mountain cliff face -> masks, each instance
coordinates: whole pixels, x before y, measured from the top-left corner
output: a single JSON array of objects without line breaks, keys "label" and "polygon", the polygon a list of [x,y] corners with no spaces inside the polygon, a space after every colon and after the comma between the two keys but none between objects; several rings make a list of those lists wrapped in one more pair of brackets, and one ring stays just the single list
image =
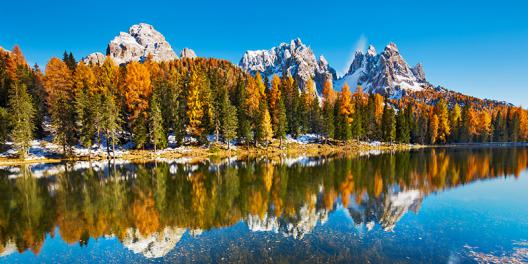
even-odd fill
[{"label": "mountain cliff face", "polygon": [[182,58],[190,58],[192,59],[197,57],[197,56],[194,51],[194,50],[187,48],[185,48],[181,51],[180,56]]},{"label": "mountain cliff face", "polygon": [[[134,61],[143,61],[150,55],[154,61],[170,61],[178,58],[171,46],[166,40],[164,36],[151,25],[142,23],[129,27],[128,32],[122,32],[112,40],[110,42],[107,47],[106,54],[112,58],[116,64],[122,64]],[[101,63],[105,56],[100,51],[89,55],[82,59],[86,63]],[[193,55],[195,51],[189,50],[185,52]]]},{"label": "mountain cliff face", "polygon": [[266,76],[270,77],[274,74],[281,76],[284,74],[290,74],[298,83],[302,90],[310,80],[314,81],[319,92],[321,92],[324,82],[328,79],[333,80],[336,76],[335,70],[331,68],[325,58],[321,56],[317,59],[312,50],[307,46],[298,38],[288,43],[282,43],[278,46],[267,50],[246,51],[239,63],[241,68],[253,74],[259,72]]},{"label": "mountain cliff face", "polygon": [[400,54],[398,48],[393,42],[385,47],[382,53],[378,54],[373,46],[369,46],[368,50],[365,54],[360,51],[356,52],[355,57],[347,73],[333,84],[335,89],[340,90],[346,82],[353,91],[359,85],[367,92],[374,92],[395,97],[399,97],[403,95],[408,91],[418,91],[432,87],[426,80],[425,73],[421,64],[419,64],[412,68],[407,63]]}]

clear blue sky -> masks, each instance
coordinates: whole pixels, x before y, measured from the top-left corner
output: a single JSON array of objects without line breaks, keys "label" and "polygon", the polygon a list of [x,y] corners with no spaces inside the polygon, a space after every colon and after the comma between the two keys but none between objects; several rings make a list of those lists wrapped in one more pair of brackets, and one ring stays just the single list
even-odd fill
[{"label": "clear blue sky", "polygon": [[334,68],[339,72],[348,67],[351,54],[361,42],[371,43],[380,51],[390,41],[394,41],[409,64],[423,63],[429,81],[474,96],[509,101],[517,105],[528,106],[528,3],[524,1],[450,1],[366,1],[210,1],[196,0],[192,1],[159,3],[154,1],[61,1],[4,1],[0,19],[0,46],[10,49],[14,44],[19,44],[29,61],[43,66],[51,56],[60,56],[64,50],[72,51],[77,59],[95,51],[104,51],[108,42],[121,31],[125,31],[133,24],[141,22],[149,23],[162,33],[177,52],[184,47],[193,48],[199,56],[224,58],[237,63],[246,49],[266,49],[299,36],[317,55],[323,54]]}]

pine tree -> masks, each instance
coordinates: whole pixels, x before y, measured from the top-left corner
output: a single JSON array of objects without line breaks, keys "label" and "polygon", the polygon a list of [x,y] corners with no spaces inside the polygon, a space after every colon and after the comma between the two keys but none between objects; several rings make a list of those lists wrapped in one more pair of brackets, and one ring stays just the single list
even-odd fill
[{"label": "pine tree", "polygon": [[396,135],[396,128],[395,113],[394,108],[390,107],[388,103],[385,103],[385,104],[382,117],[382,130],[383,140],[386,142],[392,143],[395,139]]},{"label": "pine tree", "polygon": [[227,90],[224,90],[224,95],[223,95],[221,111],[222,123],[221,121],[222,129],[222,133],[223,137],[226,142],[229,150],[230,148],[230,142],[236,137],[237,133],[238,126],[237,111],[236,107],[232,105],[232,104],[227,94]]},{"label": "pine tree", "polygon": [[167,145],[167,138],[166,134],[164,130],[163,119],[161,111],[156,93],[152,97],[150,102],[149,125],[149,136],[150,142],[154,148],[155,153],[158,148],[165,148]]},{"label": "pine tree", "polygon": [[35,114],[35,110],[32,103],[31,97],[27,92],[26,86],[22,84],[23,85],[15,85],[10,92],[9,99],[9,114],[11,118],[11,128],[10,137],[17,147],[18,147],[20,155],[23,159],[28,153],[30,142],[33,137],[33,133],[34,125],[33,121]]},{"label": "pine tree", "polygon": [[[410,141],[410,128],[408,120],[408,117],[404,111],[400,110],[401,111],[397,114],[396,127],[396,141],[400,142],[401,143],[409,143]],[[406,111],[408,111],[407,108]]]},{"label": "pine tree", "polygon": [[9,119],[9,114],[7,110],[5,108],[1,107],[0,108],[0,145],[5,143],[6,139],[7,141],[8,131],[8,126],[10,122]]},{"label": "pine tree", "polygon": [[115,156],[115,144],[118,137],[118,132],[121,126],[122,120],[120,116],[120,112],[116,103],[113,95],[107,90],[102,96],[101,113],[102,113],[101,120],[101,128],[105,133],[107,141],[107,150],[109,150],[109,145],[108,141],[110,141],[113,156]]},{"label": "pine tree", "polygon": [[277,116],[277,122],[275,132],[275,137],[279,139],[279,147],[282,148],[283,139],[286,138],[287,124],[286,109],[284,103],[282,99],[279,99],[276,116]]},{"label": "pine tree", "polygon": [[[247,103],[247,94],[246,83],[243,79],[239,78],[238,83],[236,90],[238,110],[238,118],[239,124],[238,135],[239,139],[243,139],[247,147],[253,139],[253,133],[251,129],[251,123],[248,114],[249,111]],[[250,78],[247,82],[251,81]]]}]

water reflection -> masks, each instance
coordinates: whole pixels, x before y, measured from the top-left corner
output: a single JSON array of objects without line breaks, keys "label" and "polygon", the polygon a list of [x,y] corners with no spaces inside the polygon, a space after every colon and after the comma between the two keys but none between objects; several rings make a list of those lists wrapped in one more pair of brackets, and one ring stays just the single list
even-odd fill
[{"label": "water reflection", "polygon": [[330,214],[338,208],[344,209],[358,228],[369,230],[379,225],[385,232],[394,230],[399,220],[409,211],[418,212],[424,198],[430,194],[478,180],[513,175],[517,177],[528,165],[528,148],[502,148],[496,149],[477,148],[473,149],[433,149],[358,157],[326,157],[276,160],[265,159],[210,161],[193,164],[177,161],[136,164],[124,163],[93,163],[83,162],[71,164],[26,166],[0,168],[0,251],[2,256],[28,250],[38,255],[48,234],[53,237],[59,233],[61,239],[70,244],[88,245],[90,238],[115,237],[132,252],[151,258],[163,257],[176,246],[184,234],[194,237],[207,230],[235,225],[241,221],[252,231],[276,232],[295,239],[301,239],[319,225],[324,225]]}]

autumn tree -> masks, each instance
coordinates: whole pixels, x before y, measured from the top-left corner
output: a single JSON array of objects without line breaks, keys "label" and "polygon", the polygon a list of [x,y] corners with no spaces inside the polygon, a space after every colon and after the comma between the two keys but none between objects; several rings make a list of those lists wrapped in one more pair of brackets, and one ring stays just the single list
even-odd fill
[{"label": "autumn tree", "polygon": [[271,124],[271,117],[265,103],[261,103],[260,111],[260,115],[259,115],[256,133],[256,139],[267,147],[273,136],[273,132]]},{"label": "autumn tree", "polygon": [[89,66],[86,65],[81,61],[73,75],[73,96],[75,101],[74,104],[76,116],[76,127],[82,144],[86,147],[90,148],[93,142],[93,138],[96,130],[94,125],[99,121],[97,118],[97,112],[99,109],[98,100],[92,95],[97,81],[95,75]]},{"label": "autumn tree", "polygon": [[75,101],[72,87],[73,85],[71,72],[64,62],[57,58],[52,58],[47,64],[45,72],[46,74],[44,83],[48,96],[47,100],[53,128],[56,140],[62,145],[64,154],[71,154],[71,148],[76,142],[76,129],[75,110],[73,102]]},{"label": "autumn tree", "polygon": [[339,98],[339,107],[338,111],[339,115],[339,121],[340,135],[341,139],[347,140],[351,138],[351,125],[353,120],[352,116],[354,112],[352,101],[352,96],[348,84],[345,83],[341,91]]},{"label": "autumn tree", "polygon": [[322,108],[323,113],[322,115],[324,119],[323,126],[323,134],[325,137],[325,141],[329,138],[334,138],[335,134],[334,115],[335,110],[334,109],[336,98],[336,94],[333,88],[332,82],[329,78],[325,83],[323,87],[323,110]]},{"label": "autumn tree", "polygon": [[436,141],[440,143],[446,143],[448,138],[449,138],[451,131],[449,121],[448,107],[446,102],[443,98],[435,105],[434,109],[434,113],[437,115],[438,119],[438,126],[437,137]]},{"label": "autumn tree", "polygon": [[131,62],[126,67],[126,73],[124,82],[125,84],[125,102],[129,114],[128,118],[130,129],[132,133],[135,144],[137,148],[143,148],[147,141],[147,126],[149,103],[152,92],[152,88],[149,69],[146,66],[137,62]]}]

